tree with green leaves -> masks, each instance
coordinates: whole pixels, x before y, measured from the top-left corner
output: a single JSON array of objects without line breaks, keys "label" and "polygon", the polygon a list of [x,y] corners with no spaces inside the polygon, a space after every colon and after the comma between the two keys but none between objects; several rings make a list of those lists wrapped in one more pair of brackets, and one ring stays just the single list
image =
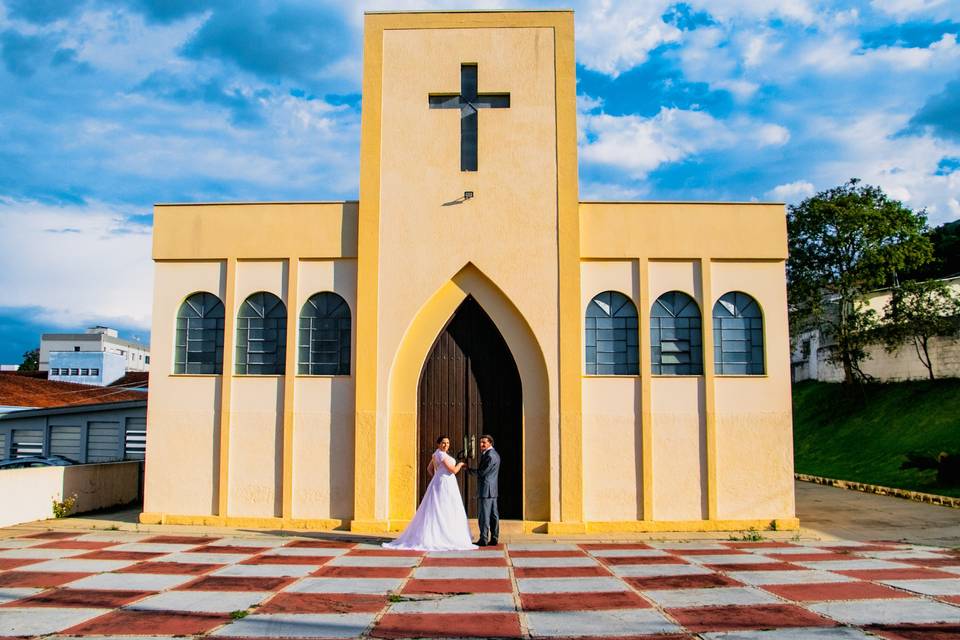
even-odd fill
[{"label": "tree with green leaves", "polygon": [[21,364],[18,368],[18,371],[39,371],[39,349],[36,348],[23,353],[23,360]]},{"label": "tree with green leaves", "polygon": [[912,341],[918,357],[928,372],[929,379],[935,379],[934,369],[930,352],[930,342],[933,337],[955,334],[957,330],[957,323],[960,318],[960,297],[943,280],[931,280],[927,281],[908,281],[894,288],[891,298],[885,308],[884,322],[881,333],[888,352],[892,352]]},{"label": "tree with green leaves", "polygon": [[845,384],[865,379],[860,365],[867,357],[866,347],[873,341],[877,320],[876,315],[867,305],[863,295],[894,279],[898,272],[919,267],[931,260],[932,248],[926,233],[926,211],[914,212],[900,202],[890,198],[878,187],[862,184],[859,179],[852,179],[846,184],[824,191],[787,208],[789,255],[787,266],[788,294],[791,312],[791,328],[794,334],[818,328],[832,343],[828,361],[843,368]]}]

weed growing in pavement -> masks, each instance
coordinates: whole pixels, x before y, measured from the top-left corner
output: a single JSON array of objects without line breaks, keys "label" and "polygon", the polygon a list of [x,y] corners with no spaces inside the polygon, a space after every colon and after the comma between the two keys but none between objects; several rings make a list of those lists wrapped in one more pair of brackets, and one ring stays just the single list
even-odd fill
[{"label": "weed growing in pavement", "polygon": [[729,540],[734,541],[759,542],[764,540],[764,538],[760,532],[756,530],[756,528],[751,527],[749,530],[740,532],[741,535],[730,534]]},{"label": "weed growing in pavement", "polygon": [[58,519],[67,517],[73,509],[75,507],[78,497],[75,492],[74,494],[67,496],[61,501],[56,500],[56,498],[53,498],[52,503],[52,509],[54,517]]},{"label": "weed growing in pavement", "polygon": [[245,618],[249,612],[245,610],[235,610],[230,613],[231,619],[237,620]]}]

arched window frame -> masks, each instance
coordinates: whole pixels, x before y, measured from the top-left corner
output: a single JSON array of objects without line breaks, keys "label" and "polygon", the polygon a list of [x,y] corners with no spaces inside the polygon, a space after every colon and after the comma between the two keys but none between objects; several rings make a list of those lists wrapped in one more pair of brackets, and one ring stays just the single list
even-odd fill
[{"label": "arched window frame", "polygon": [[221,375],[223,367],[225,309],[222,300],[214,294],[204,291],[197,291],[186,297],[178,308],[175,324],[175,335],[173,361],[173,374],[178,375]]},{"label": "arched window frame", "polygon": [[653,375],[703,375],[702,336],[702,315],[699,306],[694,298],[685,292],[674,290],[665,293],[658,297],[650,310],[652,371]]},{"label": "arched window frame", "polygon": [[312,294],[300,309],[298,331],[298,375],[350,375],[351,361],[352,312],[349,305],[343,297],[333,291],[324,291]]},{"label": "arched window frame", "polygon": [[585,374],[590,375],[639,375],[639,318],[636,306],[628,296],[617,291],[608,290],[597,294],[590,301],[585,312],[584,324]]},{"label": "arched window frame", "polygon": [[[730,291],[719,297],[714,305],[712,313],[713,321],[715,374],[720,375],[765,375],[765,343],[763,310],[756,298],[742,291]],[[746,354],[738,360],[736,354]]]},{"label": "arched window frame", "polygon": [[272,292],[260,291],[249,295],[241,305],[237,313],[235,373],[239,375],[281,375],[285,374],[287,316],[286,308],[282,300]]}]

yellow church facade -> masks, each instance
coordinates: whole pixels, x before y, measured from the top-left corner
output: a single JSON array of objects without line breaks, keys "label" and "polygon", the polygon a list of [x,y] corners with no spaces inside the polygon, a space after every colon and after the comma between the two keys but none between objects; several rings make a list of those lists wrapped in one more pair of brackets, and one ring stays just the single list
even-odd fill
[{"label": "yellow church facade", "polygon": [[[782,204],[584,202],[579,200],[573,13],[555,12],[371,13],[365,17],[359,202],[156,205],[154,219],[153,355],[143,521],[381,532],[401,530],[415,512],[433,439],[449,435],[453,452],[470,457],[480,433],[492,433],[501,456],[501,514],[531,532],[566,533],[795,528],[788,327],[785,285],[786,227]],[[475,490],[468,475],[460,484],[469,511]]]}]

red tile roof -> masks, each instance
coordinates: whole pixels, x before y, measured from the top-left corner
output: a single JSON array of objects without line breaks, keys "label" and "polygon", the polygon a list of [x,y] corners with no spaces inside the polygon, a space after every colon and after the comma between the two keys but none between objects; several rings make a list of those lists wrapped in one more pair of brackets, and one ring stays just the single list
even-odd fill
[{"label": "red tile roof", "polygon": [[122,388],[86,385],[55,381],[20,375],[15,372],[0,372],[0,406],[16,406],[44,408],[74,405],[135,400],[144,400],[148,395],[144,392],[127,390]]},{"label": "red tile roof", "polygon": [[149,372],[127,372],[124,376],[113,382],[107,386],[114,387],[121,387],[130,389],[137,388],[144,388],[148,387],[149,377]]}]

